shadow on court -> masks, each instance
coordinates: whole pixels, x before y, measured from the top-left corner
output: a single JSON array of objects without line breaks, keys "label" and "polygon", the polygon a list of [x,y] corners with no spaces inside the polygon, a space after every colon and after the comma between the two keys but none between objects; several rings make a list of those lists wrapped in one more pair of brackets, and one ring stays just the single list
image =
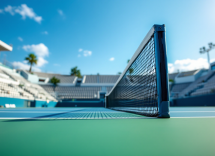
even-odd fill
[{"label": "shadow on court", "polygon": [[[69,113],[75,112],[79,112],[84,110],[75,110],[66,112],[51,114],[42,116],[34,117],[35,118],[20,119],[6,120],[2,122],[14,122],[29,121],[52,121],[57,119],[58,121],[59,119],[58,120],[60,114],[61,115],[65,115]],[[53,117],[53,119],[51,119],[49,117]],[[44,119],[47,118],[49,118],[49,119]],[[64,120],[66,119],[61,119]]]}]

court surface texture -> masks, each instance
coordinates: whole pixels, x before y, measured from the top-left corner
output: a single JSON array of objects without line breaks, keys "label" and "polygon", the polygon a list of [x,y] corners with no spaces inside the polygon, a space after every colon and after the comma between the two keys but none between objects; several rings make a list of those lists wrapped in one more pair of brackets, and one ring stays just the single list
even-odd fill
[{"label": "court surface texture", "polygon": [[[139,115],[124,112],[116,111],[104,108],[79,108],[75,107],[77,108],[20,108],[12,109],[14,108],[8,109],[0,109],[0,119],[119,119],[146,118],[151,119],[151,117],[146,117]],[[207,117],[205,118],[211,117],[215,117],[215,107],[171,107],[170,110],[171,118],[190,118]]]},{"label": "court surface texture", "polygon": [[171,119],[163,119],[153,118],[101,108],[32,108],[0,109],[0,155],[4,156],[11,155],[31,156],[42,155],[51,155],[98,156],[122,156],[165,155],[177,156],[186,155],[204,156],[215,155],[215,107],[170,107]]}]

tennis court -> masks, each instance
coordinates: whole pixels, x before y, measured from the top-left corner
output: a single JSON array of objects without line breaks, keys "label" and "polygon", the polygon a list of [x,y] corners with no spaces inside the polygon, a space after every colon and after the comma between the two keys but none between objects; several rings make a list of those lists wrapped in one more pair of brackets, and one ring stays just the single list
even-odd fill
[{"label": "tennis court", "polygon": [[[120,112],[102,108],[71,108],[67,109],[63,108],[17,109],[1,109],[0,132],[0,139],[1,155],[84,155],[92,155],[96,156],[105,155],[122,155],[129,156],[134,155],[136,156],[143,155],[215,155],[214,147],[215,141],[214,130],[215,132],[215,108],[203,107],[195,108],[170,108],[171,119],[161,119],[149,117],[145,117],[128,113]],[[91,114],[91,117],[86,118],[83,114]],[[105,114],[110,117],[99,117]],[[77,116],[73,118],[70,116]]]},{"label": "tennis court", "polygon": [[66,108],[27,108],[5,109],[0,109],[0,139],[1,155],[9,155],[34,156],[50,155],[99,156],[141,156],[166,155],[174,156],[189,155],[201,156],[205,155],[209,156],[215,155],[214,144],[215,146],[215,107],[170,107],[167,60],[166,52],[165,25],[154,25],[143,40],[110,92],[107,93],[102,101],[105,101],[105,108],[80,107]]}]

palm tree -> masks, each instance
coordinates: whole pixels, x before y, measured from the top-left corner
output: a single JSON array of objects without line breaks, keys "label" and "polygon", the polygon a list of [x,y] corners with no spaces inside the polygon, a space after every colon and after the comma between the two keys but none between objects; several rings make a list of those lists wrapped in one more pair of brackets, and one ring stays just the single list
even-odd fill
[{"label": "palm tree", "polygon": [[129,71],[130,77],[133,72],[135,70],[133,68],[129,68]]},{"label": "palm tree", "polygon": [[120,75],[123,73],[119,72],[116,74]]},{"label": "palm tree", "polygon": [[71,69],[71,76],[77,76],[79,78],[83,77],[81,75],[81,73],[77,66]]},{"label": "palm tree", "polygon": [[30,72],[31,74],[32,66],[35,64],[37,64],[37,60],[38,62],[37,57],[35,54],[32,53],[28,55],[29,56],[25,58],[26,62],[27,60],[30,65],[29,73]]},{"label": "palm tree", "polygon": [[58,84],[59,82],[60,84],[60,80],[58,78],[54,77],[52,77],[50,81],[54,86],[54,93],[56,88],[56,87]]},{"label": "palm tree", "polygon": [[174,80],[173,79],[169,79],[169,82],[174,83]]}]

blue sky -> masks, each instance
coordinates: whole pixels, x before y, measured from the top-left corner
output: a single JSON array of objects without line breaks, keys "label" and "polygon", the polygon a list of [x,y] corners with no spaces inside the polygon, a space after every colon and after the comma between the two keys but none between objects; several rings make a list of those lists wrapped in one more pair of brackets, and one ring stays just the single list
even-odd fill
[{"label": "blue sky", "polygon": [[[207,59],[206,55],[199,54],[199,47],[206,46],[210,42],[215,43],[215,0],[173,0],[152,1],[138,0],[89,0],[53,1],[49,0],[43,1],[37,0],[26,1],[16,0],[12,1],[8,0],[2,0],[0,6],[0,17],[1,21],[0,30],[0,39],[8,44],[13,44],[13,51],[9,53],[5,52],[1,53],[0,60],[6,59],[14,64],[18,68],[28,69],[28,65],[24,62],[24,58],[31,52],[36,53],[39,59],[38,65],[34,69],[35,71],[52,72],[64,74],[69,74],[72,67],[77,66],[81,69],[82,74],[115,74],[123,71],[126,66],[127,62],[132,56],[142,40],[153,24],[166,24],[167,49],[169,68],[169,72],[173,72],[178,70],[190,70],[198,68],[207,67]],[[215,61],[215,50],[212,50],[210,54],[212,61]]]}]

